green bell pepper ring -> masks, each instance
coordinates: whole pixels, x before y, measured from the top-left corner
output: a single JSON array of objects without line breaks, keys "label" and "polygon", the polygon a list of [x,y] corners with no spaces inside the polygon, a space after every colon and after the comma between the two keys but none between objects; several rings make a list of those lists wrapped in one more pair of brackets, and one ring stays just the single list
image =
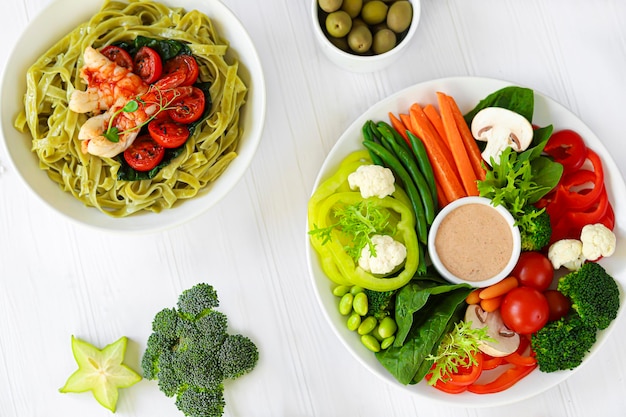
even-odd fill
[{"label": "green bell pepper ring", "polygon": [[365,199],[357,192],[339,192],[331,195],[320,203],[315,219],[317,227],[324,228],[330,225],[331,213],[337,205],[350,205],[365,201],[373,205],[385,208],[398,214],[399,218],[395,226],[396,232],[393,237],[405,245],[407,252],[405,263],[398,273],[392,276],[377,276],[361,268],[346,251],[341,241],[338,229],[332,232],[333,238],[322,245],[324,252],[323,256],[332,256],[337,268],[348,282],[354,285],[376,291],[388,291],[400,288],[409,282],[417,271],[420,259],[417,235],[415,229],[415,219],[412,209],[400,200],[390,196],[381,199],[376,197]]}]

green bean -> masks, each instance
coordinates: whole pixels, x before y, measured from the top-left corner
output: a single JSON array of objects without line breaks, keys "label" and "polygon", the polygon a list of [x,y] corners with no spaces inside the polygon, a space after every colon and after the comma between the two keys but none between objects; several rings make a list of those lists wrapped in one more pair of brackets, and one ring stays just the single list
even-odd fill
[{"label": "green bean", "polygon": [[379,342],[372,336],[367,334],[361,336],[361,341],[364,346],[368,349],[373,352],[379,352],[381,347]]},{"label": "green bean", "polygon": [[357,313],[362,316],[366,316],[368,309],[368,300],[367,296],[364,292],[360,292],[356,294],[355,294],[353,302],[353,310]]},{"label": "green bean", "polygon": [[437,198],[437,193],[433,169],[422,140],[421,140],[409,131],[407,129],[407,134],[414,154],[416,158],[418,165],[428,184],[436,206],[438,205]]},{"label": "green bean", "polygon": [[434,200],[430,190],[430,188],[416,161],[414,154],[407,150],[395,141],[395,139],[391,139],[390,144],[398,158],[405,168],[413,180],[417,188],[424,207],[425,217],[428,225],[432,224],[435,216],[435,209]]},{"label": "green bean", "polygon": [[351,314],[347,320],[347,325],[348,329],[352,331],[356,331],[360,325],[362,321],[361,315],[359,315],[359,314],[355,312]]},{"label": "green bean", "polygon": [[340,314],[345,316],[351,313],[353,308],[352,306],[354,297],[351,293],[347,292],[349,293],[344,294],[340,300],[339,305],[339,310]]},{"label": "green bean", "polygon": [[[378,138],[375,137],[371,128],[372,121],[368,120],[362,127],[362,131],[364,139],[364,141],[374,142],[378,142]],[[377,155],[371,151],[369,151],[370,156],[374,164],[382,166],[384,165],[382,159]]]},{"label": "green bean", "polygon": [[377,324],[377,320],[372,316],[369,316],[364,319],[358,327],[357,331],[359,335],[365,335],[370,333],[375,329]]},{"label": "green bean", "polygon": [[394,154],[390,152],[381,145],[373,142],[363,142],[364,146],[381,157],[387,166],[397,175],[404,185],[407,194],[413,206],[416,218],[416,229],[419,241],[426,244],[427,238],[427,226],[423,204],[416,186],[406,170]]},{"label": "green bean", "polygon": [[387,123],[383,121],[381,121],[376,124],[377,129],[383,137],[390,138],[401,146],[406,150],[410,152],[411,151],[409,145],[395,129]]}]

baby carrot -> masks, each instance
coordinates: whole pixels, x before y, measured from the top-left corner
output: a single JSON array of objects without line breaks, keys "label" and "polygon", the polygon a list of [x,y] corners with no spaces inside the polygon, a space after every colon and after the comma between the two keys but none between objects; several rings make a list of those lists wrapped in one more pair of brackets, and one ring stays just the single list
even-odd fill
[{"label": "baby carrot", "polygon": [[497,310],[500,306],[502,302],[503,296],[499,296],[495,297],[486,299],[481,299],[480,304],[481,308],[485,311],[488,312],[492,312]]},{"label": "baby carrot", "polygon": [[466,303],[471,305],[474,304],[479,304],[481,300],[480,299],[479,295],[480,291],[480,289],[476,289],[471,292],[470,292],[466,298]]},{"label": "baby carrot", "polygon": [[483,289],[482,290],[479,295],[482,300],[499,297],[502,296],[514,288],[518,287],[518,281],[516,277],[510,276],[494,284]]}]

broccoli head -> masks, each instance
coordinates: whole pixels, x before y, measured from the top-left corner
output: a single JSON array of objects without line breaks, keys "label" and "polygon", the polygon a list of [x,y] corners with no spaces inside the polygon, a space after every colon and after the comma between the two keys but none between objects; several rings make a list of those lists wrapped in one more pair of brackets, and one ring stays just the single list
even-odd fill
[{"label": "broccoli head", "polygon": [[185,416],[204,417],[219,417],[223,415],[225,404],[223,393],[223,389],[209,390],[199,390],[191,388],[186,390],[177,397],[176,402],[177,408],[183,412]]},{"label": "broccoli head", "polygon": [[223,374],[225,378],[235,379],[249,372],[255,367],[258,360],[258,351],[256,346],[248,337],[238,334],[236,335],[229,335],[219,349],[218,358]]},{"label": "broccoli head", "polygon": [[531,336],[531,344],[532,348],[535,353],[537,362],[540,370],[544,372],[573,369],[582,363],[584,357],[596,341],[597,328],[585,323],[577,313],[573,312],[571,314],[558,320],[549,322],[541,329]]},{"label": "broccoli head", "polygon": [[552,229],[550,221],[550,217],[545,208],[539,209],[532,205],[526,205],[520,213],[514,214],[520,232],[521,240],[521,249],[524,251],[538,251],[549,244],[552,233]]},{"label": "broccoli head", "polygon": [[209,311],[219,306],[219,302],[217,294],[215,290],[211,285],[204,283],[200,283],[191,288],[184,291],[180,294],[177,305],[179,313],[194,318],[205,312]]},{"label": "broccoli head", "polygon": [[367,289],[363,289],[368,299],[368,316],[373,316],[379,321],[392,314],[395,306],[395,295],[397,290],[386,291],[382,292]]},{"label": "broccoli head", "polygon": [[558,281],[557,289],[572,300],[572,307],[586,324],[600,330],[607,328],[612,321],[616,318],[620,303],[618,286],[616,282],[601,265],[595,262],[587,262],[579,269],[562,276]]},{"label": "broccoli head", "polygon": [[141,361],[144,378],[158,381],[159,388],[167,397],[176,397],[176,405],[187,417],[217,417],[222,415],[225,404],[223,393],[224,388],[223,383],[226,378],[234,379],[252,370],[258,361],[258,350],[250,339],[241,335],[229,335],[227,331],[228,323],[226,315],[214,309],[219,305],[217,293],[210,284],[199,284],[181,293],[178,300],[177,308],[164,308],[155,315],[152,324],[152,332],[147,341],[147,346]]}]

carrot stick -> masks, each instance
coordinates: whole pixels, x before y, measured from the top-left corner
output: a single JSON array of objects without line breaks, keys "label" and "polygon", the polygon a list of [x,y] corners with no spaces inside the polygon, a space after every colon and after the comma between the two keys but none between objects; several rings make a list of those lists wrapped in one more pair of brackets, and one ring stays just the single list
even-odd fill
[{"label": "carrot stick", "polygon": [[424,110],[416,103],[410,107],[411,132],[422,139],[433,168],[434,174],[438,184],[440,185],[445,196],[445,201],[450,202],[467,195],[459,179],[457,171],[453,164],[453,159],[450,150],[443,144],[441,139],[423,111]]},{"label": "carrot stick", "polygon": [[503,296],[498,296],[500,297],[496,297],[485,299],[480,300],[480,305],[483,310],[487,312],[492,312],[498,309],[500,306],[502,302],[503,298]]},{"label": "carrot stick", "polygon": [[518,281],[516,277],[510,276],[500,281],[485,288],[480,291],[479,296],[483,300],[502,296],[511,290],[518,286]]},{"label": "carrot stick", "polygon": [[483,166],[483,159],[481,155],[480,150],[456,102],[453,97],[447,95],[447,100],[452,110],[455,121],[469,157],[476,175],[479,180],[485,180],[485,170]]},{"label": "carrot stick", "polygon": [[408,144],[409,142],[408,137],[406,133],[407,128],[403,122],[395,115],[391,112],[389,112],[388,115],[392,126],[404,139]]},{"label": "carrot stick", "polygon": [[437,109],[432,104],[428,104],[423,107],[424,112],[441,138],[445,138],[445,132],[442,120],[440,115]]},{"label": "carrot stick", "polygon": [[475,196],[479,194],[476,182],[477,178],[467,152],[454,118],[451,107],[446,95],[440,92],[437,92],[438,101],[441,114],[441,118],[445,132],[444,138],[447,142],[450,149],[459,174],[460,179],[467,195]]},{"label": "carrot stick", "polygon": [[412,125],[411,120],[409,114],[408,114],[403,113],[399,114],[399,117],[406,129],[410,130],[411,132],[415,134],[415,132],[412,128]]}]

